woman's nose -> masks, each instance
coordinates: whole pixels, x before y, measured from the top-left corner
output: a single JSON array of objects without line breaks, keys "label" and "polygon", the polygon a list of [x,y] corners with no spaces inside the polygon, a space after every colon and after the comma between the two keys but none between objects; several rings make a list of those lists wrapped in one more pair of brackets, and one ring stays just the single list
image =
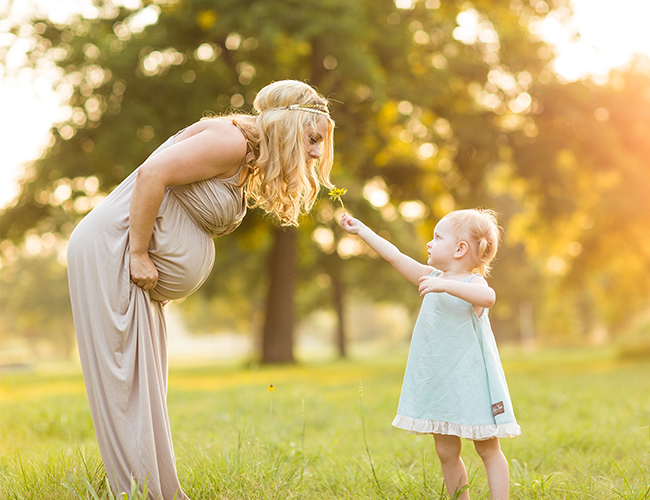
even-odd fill
[{"label": "woman's nose", "polygon": [[321,155],[320,148],[321,147],[312,147],[311,149],[310,147],[309,155],[314,159],[319,159]]}]

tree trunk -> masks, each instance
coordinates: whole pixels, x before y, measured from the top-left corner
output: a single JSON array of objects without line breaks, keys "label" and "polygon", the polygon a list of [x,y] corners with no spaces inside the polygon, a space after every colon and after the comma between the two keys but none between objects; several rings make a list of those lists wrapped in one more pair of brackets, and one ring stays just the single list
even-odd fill
[{"label": "tree trunk", "polygon": [[341,260],[337,258],[338,262],[335,262],[330,275],[332,282],[332,296],[334,308],[337,316],[337,329],[336,340],[340,358],[346,358],[347,354],[346,349],[346,336],[344,310],[344,285],[341,279],[340,266]]},{"label": "tree trunk", "polygon": [[297,230],[293,228],[275,228],[274,233],[274,243],[270,254],[269,267],[270,283],[267,298],[265,320],[262,339],[262,363],[291,363],[295,362],[293,354],[294,302],[295,277],[296,273],[296,242]]}]

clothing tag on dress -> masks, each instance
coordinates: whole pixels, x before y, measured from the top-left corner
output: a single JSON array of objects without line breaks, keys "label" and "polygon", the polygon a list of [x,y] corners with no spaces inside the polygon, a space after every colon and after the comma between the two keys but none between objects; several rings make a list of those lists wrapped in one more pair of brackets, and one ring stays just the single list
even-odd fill
[{"label": "clothing tag on dress", "polygon": [[502,401],[492,405],[493,416],[496,416],[505,413],[504,405]]}]

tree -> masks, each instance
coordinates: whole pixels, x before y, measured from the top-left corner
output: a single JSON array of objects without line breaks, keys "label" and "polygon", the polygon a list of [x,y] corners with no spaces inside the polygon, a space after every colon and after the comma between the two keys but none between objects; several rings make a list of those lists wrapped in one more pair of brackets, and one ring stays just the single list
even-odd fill
[{"label": "tree", "polygon": [[[547,332],[573,329],[574,308],[582,308],[585,323],[598,308],[606,325],[619,325],[647,302],[648,289],[633,278],[648,263],[643,225],[647,212],[645,160],[648,153],[644,138],[648,109],[643,92],[648,76],[640,72],[615,76],[624,84],[598,87],[583,82],[560,86],[549,69],[549,48],[528,30],[542,15],[526,2],[476,0],[473,4],[417,0],[410,9],[398,9],[391,0],[221,1],[147,2],[135,12],[96,0],[100,16],[60,27],[44,19],[33,23],[37,44],[30,54],[32,64],[49,59],[63,70],[61,85],[70,92],[70,118],[54,127],[52,148],[30,169],[17,204],[4,212],[0,238],[20,242],[25,231],[46,221],[47,231],[67,237],[75,222],[131,171],[164,139],[209,109],[219,114],[232,107],[248,111],[256,91],[271,80],[290,78],[306,80],[333,100],[332,113],[337,121],[334,182],[347,188],[346,207],[416,258],[440,217],[456,208],[486,205],[498,209],[507,232],[493,280],[500,297],[492,317],[503,336],[515,335],[519,303],[534,303],[539,325]],[[293,319],[316,307],[334,307],[339,317],[339,351],[345,354],[344,307],[350,295],[405,302],[414,313],[419,303],[417,294],[386,265],[381,265],[335,225],[337,206],[324,196],[297,232],[275,230],[266,218],[254,211],[234,234],[218,240],[215,271],[193,300],[183,303],[189,312],[206,303],[238,328],[256,330],[260,312],[266,308],[263,360],[291,361]],[[616,251],[605,236],[609,232],[625,240],[624,251]],[[281,287],[291,269],[296,269],[295,293]],[[605,290],[613,287],[620,298],[632,292],[637,299],[611,301]],[[314,285],[314,276],[329,276],[331,291]],[[580,229],[590,224],[599,231]]]},{"label": "tree", "polygon": [[[56,348],[56,354],[67,359],[72,355],[74,346],[74,334],[71,309],[67,291],[67,280],[65,268],[57,261],[56,248],[51,245],[35,248],[31,245],[27,247],[29,251],[41,253],[40,258],[26,251],[21,254],[16,247],[5,248],[13,258],[12,265],[0,268],[0,279],[4,285],[0,288],[0,300],[2,307],[1,337],[6,340],[18,335],[26,340],[32,352],[37,355],[41,352],[43,341],[47,341]],[[51,235],[45,240],[53,243],[54,239]]]},{"label": "tree", "polygon": [[532,186],[536,186],[535,198],[528,211],[516,223],[516,237],[521,240],[531,259],[541,260],[542,271],[551,276],[547,281],[560,301],[548,303],[546,315],[577,317],[579,332],[589,335],[604,326],[614,334],[622,332],[637,313],[645,308],[650,291],[649,281],[638,278],[650,264],[650,254],[645,226],[650,215],[650,202],[645,194],[650,184],[647,162],[650,151],[646,140],[650,115],[650,103],[646,90],[650,84],[650,77],[639,62],[626,73],[612,72],[608,85],[600,86],[588,81],[565,84],[554,82],[539,88],[536,97],[545,106],[536,118],[537,133],[532,138],[516,133],[512,145],[519,173]]},{"label": "tree", "polygon": [[[389,1],[378,4],[336,2],[222,2],[217,6],[210,2],[165,3],[161,7],[151,2],[135,12],[98,1],[99,15],[96,19],[80,19],[71,25],[57,26],[45,19],[34,23],[38,43],[28,56],[34,66],[47,57],[63,70],[61,85],[70,89],[70,119],[53,129],[53,144],[43,159],[36,162],[15,206],[5,211],[2,237],[20,241],[24,231],[40,220],[50,219],[65,239],[77,220],[151,152],[154,138],[166,137],[201,115],[207,103],[212,103],[218,113],[232,107],[248,110],[257,89],[272,80],[287,78],[308,80],[326,94],[343,98],[362,81],[372,84],[376,63],[361,51],[348,49],[365,43],[357,21],[393,8]],[[285,266],[292,269],[291,252],[274,252],[276,260],[268,265],[271,270]],[[277,359],[263,355],[267,361],[291,359],[290,341]],[[264,330],[268,336],[280,331],[276,325],[268,323]],[[279,294],[278,299],[293,301],[292,294]],[[364,29],[376,36],[376,31],[369,23]],[[185,106],[160,106],[170,103],[184,102]],[[291,233],[275,231],[276,239]],[[330,70],[338,64],[342,71],[334,73]],[[279,284],[271,281],[270,289],[275,290]],[[259,220],[248,226],[259,228]],[[139,140],[132,140],[134,130]],[[262,345],[279,345],[271,341]]]}]

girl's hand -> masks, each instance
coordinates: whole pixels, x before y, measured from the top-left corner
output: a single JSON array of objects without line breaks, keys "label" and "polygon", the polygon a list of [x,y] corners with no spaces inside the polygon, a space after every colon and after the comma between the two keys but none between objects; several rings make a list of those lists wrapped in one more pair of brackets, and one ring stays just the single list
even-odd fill
[{"label": "girl's hand", "polygon": [[440,277],[428,276],[422,276],[419,280],[419,286],[418,290],[421,297],[422,296],[428,293],[438,293],[445,292],[445,282],[448,281]]},{"label": "girl's hand", "polygon": [[357,235],[362,228],[365,227],[363,223],[358,220],[351,217],[346,213],[341,216],[340,223],[341,227],[347,232],[351,234]]},{"label": "girl's hand", "polygon": [[130,273],[131,281],[146,291],[156,287],[158,279],[158,272],[147,251],[141,254],[130,254]]}]

